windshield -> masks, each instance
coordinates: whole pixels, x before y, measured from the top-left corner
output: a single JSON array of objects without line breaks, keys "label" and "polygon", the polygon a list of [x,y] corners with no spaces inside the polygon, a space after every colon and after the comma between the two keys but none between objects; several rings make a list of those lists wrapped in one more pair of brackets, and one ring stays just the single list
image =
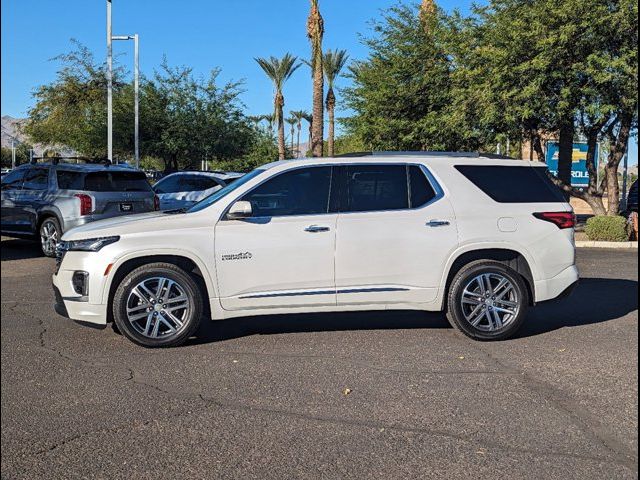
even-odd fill
[{"label": "windshield", "polygon": [[234,182],[221,189],[192,206],[187,212],[190,213],[200,211],[207,208],[254,178],[265,172],[263,169],[257,169],[245,175]]}]

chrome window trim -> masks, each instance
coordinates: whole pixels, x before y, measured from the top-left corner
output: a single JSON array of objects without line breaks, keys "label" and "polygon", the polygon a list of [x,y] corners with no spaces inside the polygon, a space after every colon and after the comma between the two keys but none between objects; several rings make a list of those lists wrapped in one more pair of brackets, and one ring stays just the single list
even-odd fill
[{"label": "chrome window trim", "polygon": [[416,162],[364,162],[336,163],[318,164],[297,166],[277,173],[263,180],[253,187],[238,196],[225,207],[218,221],[239,221],[227,219],[226,216],[231,206],[241,198],[248,194],[266,182],[280,175],[293,171],[307,168],[332,167],[330,188],[329,195],[329,205],[330,205],[333,182],[333,167],[363,166],[390,166],[403,165],[407,167],[416,166],[422,171],[436,194],[435,197],[423,205],[418,207],[406,209],[363,211],[361,212],[330,212],[322,214],[292,215],[286,215],[267,217],[251,217],[242,221],[253,220],[260,220],[278,218],[290,218],[321,217],[335,215],[367,214],[393,212],[414,212],[422,210],[444,198],[445,194],[444,190],[427,166],[422,163]]}]

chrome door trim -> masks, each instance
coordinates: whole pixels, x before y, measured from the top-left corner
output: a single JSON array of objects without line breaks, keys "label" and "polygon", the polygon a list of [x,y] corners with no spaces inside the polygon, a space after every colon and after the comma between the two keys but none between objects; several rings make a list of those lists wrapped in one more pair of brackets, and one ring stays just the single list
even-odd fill
[{"label": "chrome door trim", "polygon": [[356,288],[350,289],[328,290],[307,291],[301,292],[266,293],[248,295],[239,297],[239,299],[277,298],[284,297],[307,296],[320,295],[343,294],[370,293],[398,292],[401,291],[409,291],[409,288],[399,287],[379,287],[381,288],[372,287],[370,288]]}]

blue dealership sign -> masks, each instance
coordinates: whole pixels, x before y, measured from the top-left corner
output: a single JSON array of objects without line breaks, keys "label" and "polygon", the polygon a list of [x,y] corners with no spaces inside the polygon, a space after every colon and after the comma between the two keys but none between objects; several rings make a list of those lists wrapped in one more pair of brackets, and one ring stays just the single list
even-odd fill
[{"label": "blue dealership sign", "polygon": [[[589,175],[587,167],[587,155],[588,147],[587,143],[574,143],[573,148],[571,177],[572,175],[572,186],[577,187],[588,187],[589,183]],[[546,161],[549,171],[556,176],[558,175],[559,143],[555,142],[547,142],[547,156]],[[596,160],[596,171],[598,167],[599,147],[597,147],[595,156]]]}]

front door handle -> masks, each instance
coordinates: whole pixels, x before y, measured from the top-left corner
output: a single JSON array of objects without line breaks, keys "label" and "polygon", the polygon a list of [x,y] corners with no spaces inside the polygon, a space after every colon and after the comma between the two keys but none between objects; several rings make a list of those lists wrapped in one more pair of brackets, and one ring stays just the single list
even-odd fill
[{"label": "front door handle", "polygon": [[431,227],[438,227],[449,226],[450,224],[450,222],[448,221],[436,220],[432,220],[428,222],[427,221],[426,226]]},{"label": "front door handle", "polygon": [[306,232],[315,233],[326,232],[330,231],[330,228],[325,226],[312,225],[307,227],[303,230]]}]

